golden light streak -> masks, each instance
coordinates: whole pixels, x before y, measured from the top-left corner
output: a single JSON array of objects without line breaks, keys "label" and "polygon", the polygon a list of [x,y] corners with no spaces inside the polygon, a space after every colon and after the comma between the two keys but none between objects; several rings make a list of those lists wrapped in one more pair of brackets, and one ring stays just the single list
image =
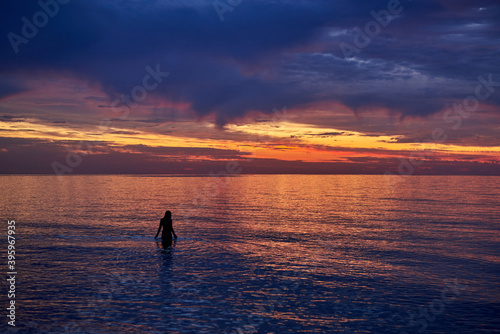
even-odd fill
[{"label": "golden light streak", "polygon": [[[390,155],[390,151],[431,151],[449,153],[458,153],[476,155],[485,155],[485,154],[494,156],[500,154],[500,147],[465,146],[452,144],[440,143],[400,143],[394,142],[394,136],[374,136],[357,132],[331,128],[322,128],[309,125],[286,122],[280,122],[277,124],[261,124],[257,123],[241,125],[232,125],[228,126],[228,130],[234,133],[246,133],[262,139],[269,138],[277,140],[282,139],[294,142],[296,144],[322,146],[336,148],[334,147],[351,148],[354,150],[365,149],[370,149],[387,150]],[[264,146],[258,142],[255,146]]]},{"label": "golden light streak", "polygon": [[[463,146],[454,144],[416,143],[394,143],[394,136],[374,136],[359,132],[288,122],[271,123],[267,122],[260,122],[242,125],[229,124],[225,130],[216,129],[212,123],[189,123],[188,127],[197,129],[213,134],[215,138],[195,138],[186,133],[181,124],[175,124],[179,132],[170,134],[162,134],[135,129],[122,128],[115,126],[87,129],[73,128],[68,125],[54,125],[43,123],[35,119],[26,119],[19,122],[0,122],[0,137],[9,137],[64,141],[104,142],[112,146],[143,145],[154,147],[215,148],[251,153],[254,158],[264,158],[286,160],[299,160],[312,162],[327,161],[341,161],[351,157],[388,157],[401,155],[404,151],[415,151],[416,155],[420,153],[446,160],[449,154],[461,154],[469,156],[491,156],[495,161],[500,154],[500,147]],[[207,157],[191,157],[195,159],[207,159]],[[374,149],[378,152],[369,152]]]}]

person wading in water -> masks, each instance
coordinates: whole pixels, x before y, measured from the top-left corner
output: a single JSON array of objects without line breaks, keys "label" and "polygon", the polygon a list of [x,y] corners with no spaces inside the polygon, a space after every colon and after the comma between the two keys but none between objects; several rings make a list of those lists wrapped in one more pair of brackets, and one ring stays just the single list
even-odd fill
[{"label": "person wading in water", "polygon": [[177,237],[173,228],[171,216],[171,212],[170,211],[166,211],[164,216],[160,221],[160,222],[157,234],[156,233],[155,239],[157,238],[163,226],[162,237],[162,243],[164,248],[169,248],[172,244],[172,234],[175,239],[177,239]]}]

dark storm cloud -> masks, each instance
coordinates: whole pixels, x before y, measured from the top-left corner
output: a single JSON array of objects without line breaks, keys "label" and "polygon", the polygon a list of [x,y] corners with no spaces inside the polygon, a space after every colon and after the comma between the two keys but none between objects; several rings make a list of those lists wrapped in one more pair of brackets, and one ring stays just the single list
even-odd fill
[{"label": "dark storm cloud", "polygon": [[[363,48],[351,65],[357,66],[358,70],[337,65],[329,71],[333,78],[340,78],[357,92],[353,94],[343,94],[340,100],[354,109],[363,109],[375,106],[384,107],[397,111],[404,115],[429,115],[447,106],[455,99],[462,99],[469,95],[473,95],[479,74],[485,76],[492,72],[496,82],[500,81],[500,12],[500,4],[495,1],[402,1],[404,8],[399,18],[381,30],[381,34],[372,39],[367,47]],[[334,38],[337,42],[354,40],[354,35],[351,31],[348,35],[341,35]],[[500,95],[497,91],[487,102],[500,104]],[[341,53],[339,44],[333,44],[329,50],[335,54]],[[363,85],[364,82],[379,83],[379,87],[374,90],[374,85]],[[353,76],[356,80],[349,80],[348,76]]]},{"label": "dark storm cloud", "polygon": [[[22,36],[22,16],[32,22],[33,14],[41,10],[37,2],[8,0],[0,3],[0,31],[3,37],[0,52],[0,98],[18,92],[23,87],[9,82],[3,75],[21,78],[40,77],[48,73],[74,76],[104,89],[111,97],[130,92],[133,87],[141,84],[148,66],[170,73],[162,84],[149,93],[176,102],[189,102],[198,115],[217,114],[218,123],[222,124],[249,111],[257,110],[270,113],[274,107],[285,105],[292,107],[320,100],[337,100],[357,111],[380,107],[405,115],[429,115],[441,109],[452,100],[470,95],[478,75],[492,73],[499,79],[500,67],[499,35],[500,5],[495,1],[401,1],[404,10],[353,59],[345,59],[339,47],[341,42],[353,43],[353,28],[374,20],[369,12],[387,9],[387,1],[245,1],[234,10],[225,14],[225,20],[221,23],[211,1],[94,1],[73,0],[59,7],[59,12],[25,44],[18,44],[19,53],[15,53],[7,35],[10,31]],[[489,101],[500,104],[500,94],[495,94]]]}]

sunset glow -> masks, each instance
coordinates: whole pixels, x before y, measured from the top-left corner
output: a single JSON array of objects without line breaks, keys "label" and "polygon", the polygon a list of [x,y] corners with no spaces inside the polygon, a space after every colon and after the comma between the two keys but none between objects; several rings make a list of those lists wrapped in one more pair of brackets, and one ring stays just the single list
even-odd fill
[{"label": "sunset glow", "polygon": [[[241,55],[231,36],[223,37],[231,28],[204,11],[205,5],[200,4],[195,31],[206,31],[208,40],[220,43],[219,49],[203,44],[190,51],[184,48],[180,40],[193,37],[176,31],[152,30],[141,37],[153,45],[122,43],[114,31],[101,31],[103,41],[90,42],[88,51],[80,50],[79,54],[69,45],[60,44],[60,56],[69,60],[46,64],[41,56],[56,57],[36,44],[19,45],[19,54],[14,53],[8,39],[2,50],[5,61],[0,69],[0,156],[3,173],[54,173],[53,162],[63,163],[69,153],[81,155],[82,163],[71,168],[71,173],[105,173],[110,159],[118,164],[112,171],[123,173],[147,172],[162,173],[207,173],[222,170],[227,162],[238,162],[243,168],[243,173],[395,173],[402,163],[415,167],[412,173],[439,174],[497,174],[500,159],[499,118],[500,113],[499,78],[495,71],[498,48],[494,38],[488,39],[489,25],[471,25],[480,17],[486,22],[494,19],[488,11],[475,12],[473,8],[446,8],[447,12],[462,18],[464,27],[485,36],[481,43],[471,35],[469,43],[482,51],[482,65],[476,62],[474,54],[464,54],[468,66],[457,67],[455,73],[439,70],[440,66],[448,66],[447,51],[460,46],[467,37],[458,38],[446,32],[453,24],[438,19],[429,25],[445,32],[424,43],[428,36],[420,31],[420,22],[398,19],[354,57],[343,55],[346,41],[353,37],[347,25],[315,16],[316,24],[305,27],[308,36],[292,36],[290,41],[273,39],[250,51],[250,58]],[[431,60],[403,54],[405,47],[391,43],[403,30],[413,38],[417,48],[424,46],[436,54]],[[40,34],[40,40],[56,41],[54,26],[65,25],[64,31],[85,34],[79,27],[56,17],[52,27]],[[189,8],[173,4],[157,10],[171,13]],[[407,4],[403,18],[418,10],[419,4]],[[326,4],[302,5],[305,12],[319,6],[328,12],[331,8]],[[258,37],[241,28],[239,39]],[[165,38],[175,44],[176,48],[153,42]],[[131,161],[149,168],[126,168]],[[141,19],[153,28],[150,13]],[[40,53],[40,60],[32,62],[31,52]],[[242,7],[233,19],[244,20]],[[357,21],[367,20],[360,9]],[[386,53],[374,54],[382,45]],[[272,20],[266,23],[273,30]]]}]

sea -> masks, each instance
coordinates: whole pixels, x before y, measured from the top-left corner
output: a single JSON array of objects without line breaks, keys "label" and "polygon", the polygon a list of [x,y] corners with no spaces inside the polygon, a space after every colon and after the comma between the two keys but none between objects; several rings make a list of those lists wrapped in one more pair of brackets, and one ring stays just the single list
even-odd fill
[{"label": "sea", "polygon": [[[500,176],[278,175],[242,175],[229,177],[144,175],[1,175],[0,182],[2,289],[1,294],[0,333],[233,333],[240,334],[263,333],[500,333]],[[165,249],[160,240],[154,238],[166,209],[172,212],[173,226],[178,238],[172,246]],[[12,300],[15,304],[13,324],[10,307]],[[8,245],[16,253],[8,260]]]}]

